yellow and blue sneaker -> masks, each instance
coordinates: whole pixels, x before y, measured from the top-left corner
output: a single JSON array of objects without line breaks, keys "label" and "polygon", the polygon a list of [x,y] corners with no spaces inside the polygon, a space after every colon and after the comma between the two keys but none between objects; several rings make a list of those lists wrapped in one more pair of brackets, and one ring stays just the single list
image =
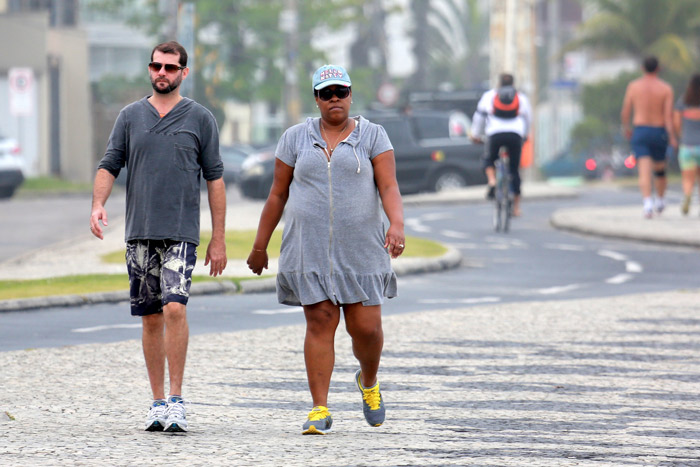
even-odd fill
[{"label": "yellow and blue sneaker", "polygon": [[362,394],[363,404],[363,410],[364,416],[368,424],[372,426],[381,426],[385,419],[385,412],[384,401],[380,391],[379,383],[378,382],[371,388],[363,388],[361,380],[361,370],[358,370],[355,374],[355,381],[358,388]]},{"label": "yellow and blue sneaker", "polygon": [[332,417],[327,407],[323,406],[315,406],[308,415],[307,421],[304,424],[302,434],[305,435],[309,434],[320,435],[324,435],[330,432],[332,421]]}]

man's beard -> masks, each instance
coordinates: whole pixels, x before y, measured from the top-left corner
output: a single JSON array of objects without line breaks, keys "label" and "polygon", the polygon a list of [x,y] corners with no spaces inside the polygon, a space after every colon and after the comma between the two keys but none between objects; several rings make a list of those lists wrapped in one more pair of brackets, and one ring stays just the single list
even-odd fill
[{"label": "man's beard", "polygon": [[[151,80],[152,88],[153,86],[154,91],[160,94],[168,94],[178,88],[182,81],[182,77],[180,76],[171,83],[169,81],[162,79],[158,81],[157,80]],[[168,87],[164,88],[160,88],[158,85],[159,81],[163,81],[168,83]]]}]

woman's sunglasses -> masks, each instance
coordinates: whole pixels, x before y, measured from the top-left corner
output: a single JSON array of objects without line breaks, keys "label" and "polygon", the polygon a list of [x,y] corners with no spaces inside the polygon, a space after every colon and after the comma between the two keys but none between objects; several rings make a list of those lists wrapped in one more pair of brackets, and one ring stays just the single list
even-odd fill
[{"label": "woman's sunglasses", "polygon": [[317,91],[318,97],[323,101],[329,101],[334,95],[340,99],[344,99],[348,97],[350,93],[350,87],[339,86],[334,89],[327,87]]},{"label": "woman's sunglasses", "polygon": [[185,66],[181,66],[173,64],[162,64],[159,62],[151,62],[147,65],[152,72],[158,72],[164,67],[166,72],[173,73],[186,68]]}]

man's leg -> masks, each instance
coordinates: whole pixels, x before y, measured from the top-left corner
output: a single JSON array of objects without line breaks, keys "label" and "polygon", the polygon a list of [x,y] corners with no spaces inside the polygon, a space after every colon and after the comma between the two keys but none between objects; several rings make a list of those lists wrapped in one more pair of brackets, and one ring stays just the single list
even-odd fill
[{"label": "man's leg", "polygon": [[666,161],[653,161],[653,168],[656,197],[663,199],[667,187],[666,166]]},{"label": "man's leg", "polygon": [[172,395],[182,395],[182,387],[188,344],[189,334],[189,330],[186,313],[186,306],[175,302],[171,302],[163,306],[163,316],[165,324],[165,328],[164,347],[167,358],[170,383],[170,389],[169,393]]},{"label": "man's leg", "polygon": [[652,165],[652,159],[648,156],[637,157],[638,180],[638,184],[642,197],[646,199],[651,197],[651,187]]},{"label": "man's leg", "polygon": [[509,159],[509,170],[511,178],[511,188],[514,195],[512,208],[511,212],[514,217],[519,217],[521,214],[520,206],[521,194],[521,180],[519,171],[520,167],[523,140],[519,135],[511,134],[510,137],[510,144],[508,145]]},{"label": "man's leg", "polygon": [[164,322],[162,313],[157,313],[142,317],[143,330],[142,331],[142,343],[148,376],[152,391],[154,400],[165,399],[164,388],[165,348],[164,343]]},{"label": "man's leg", "polygon": [[642,156],[637,158],[638,183],[641,194],[643,198],[643,213],[646,218],[651,218],[653,214],[652,185],[652,176],[653,162],[650,156]]},{"label": "man's leg", "polygon": [[335,360],[334,345],[334,338],[340,318],[340,307],[327,300],[311,305],[303,306],[306,320],[306,331],[304,345],[304,353],[308,382],[314,407],[320,406],[327,407],[328,393]]},{"label": "man's leg", "polygon": [[488,185],[486,198],[490,200],[494,198],[495,194],[496,176],[495,168],[494,164],[496,159],[499,157],[498,152],[500,148],[500,138],[498,134],[489,136],[486,146],[483,161],[483,167],[487,180]]}]

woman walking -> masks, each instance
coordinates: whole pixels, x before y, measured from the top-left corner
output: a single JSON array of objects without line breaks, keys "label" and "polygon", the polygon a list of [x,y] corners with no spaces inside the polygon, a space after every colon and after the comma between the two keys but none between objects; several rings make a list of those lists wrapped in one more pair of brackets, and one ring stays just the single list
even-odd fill
[{"label": "woman walking", "polygon": [[679,138],[679,149],[678,158],[681,171],[684,198],[681,204],[681,211],[684,216],[688,214],[692,196],[693,187],[697,176],[700,176],[700,74],[694,74],[690,80],[683,96],[676,104],[673,117],[674,129]]},{"label": "woman walking", "polygon": [[[334,339],[342,309],[347,330],[352,339],[353,352],[360,365],[353,380],[361,395],[365,419],[372,426],[380,426],[385,420],[385,408],[377,377],[383,342],[381,307],[384,298],[397,296],[396,278],[389,260],[401,255],[405,247],[403,208],[396,177],[393,148],[383,128],[360,116],[351,118],[349,114],[352,101],[351,79],[345,69],[336,65],[324,65],[313,74],[312,87],[320,115],[288,129],[278,142],[273,183],[262,213],[254,245],[248,259],[249,268],[258,275],[267,267],[268,257],[266,250],[271,236],[284,211],[285,221],[277,279],[277,294],[280,303],[303,307],[306,321],[304,352],[308,383],[314,405],[302,429],[302,434],[327,434],[333,421],[328,406],[328,393],[334,365]],[[386,231],[382,215],[382,207],[389,221]]]}]

